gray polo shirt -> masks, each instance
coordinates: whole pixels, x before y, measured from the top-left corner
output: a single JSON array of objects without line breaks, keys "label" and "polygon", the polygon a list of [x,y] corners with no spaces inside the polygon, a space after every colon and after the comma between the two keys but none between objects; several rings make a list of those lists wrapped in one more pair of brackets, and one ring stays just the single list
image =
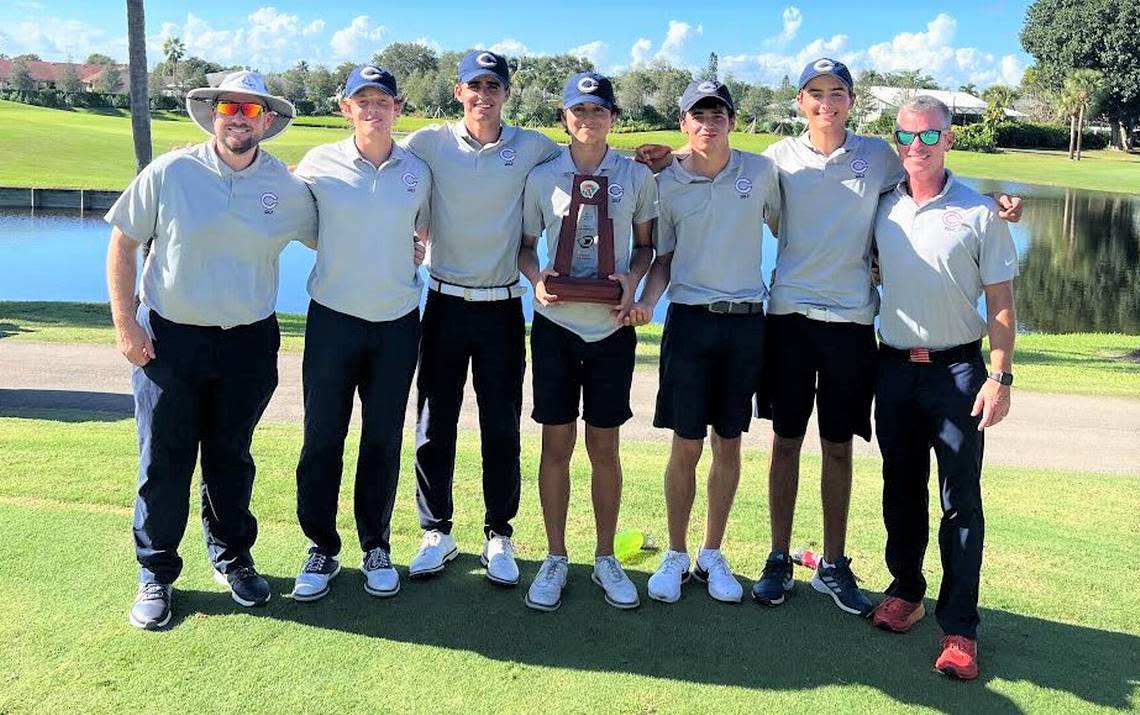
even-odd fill
[{"label": "gray polo shirt", "polygon": [[1007,223],[998,216],[997,202],[957,181],[948,170],[946,185],[939,195],[920,208],[908,193],[904,182],[881,200],[875,227],[881,273],[883,302],[880,317],[880,333],[885,344],[902,349],[921,347],[940,349],[972,342],[985,335],[987,327],[976,306],[985,286],[1013,280],[1018,274],[1018,257]]},{"label": "gray polo shirt", "polygon": [[314,202],[304,183],[292,175],[283,163],[260,148],[251,166],[235,173],[218,157],[211,140],[186,150],[166,153],[139,173],[104,217],[133,241],[154,240],[142,274],[141,303],[170,321],[191,325],[232,327],[262,320],[274,312],[279,280],[279,255],[290,241],[299,240],[315,246],[317,220]]},{"label": "gray polo shirt", "polygon": [[[629,272],[632,249],[632,228],[634,224],[643,224],[657,217],[657,187],[651,171],[646,167],[610,148],[595,173],[608,178],[608,213],[613,225],[616,272]],[[544,268],[553,267],[563,220],[569,212],[574,175],[578,172],[567,146],[557,158],[532,170],[526,182],[523,211],[523,234],[536,237],[544,232],[548,258]],[[535,301],[534,310],[553,322],[591,342],[603,339],[617,330],[611,307],[592,303],[558,302],[546,307]],[[571,276],[592,277],[597,274],[597,254],[595,249],[575,253]],[[576,226],[579,236],[598,236],[597,206],[581,206]]]},{"label": "gray polo shirt", "polygon": [[414,261],[413,232],[428,225],[432,176],[426,164],[405,149],[394,145],[388,158],[378,168],[361,155],[352,135],[343,140],[315,147],[304,156],[294,173],[306,182],[318,204],[319,229],[316,261],[308,282],[309,295],[321,305],[371,322],[398,319],[418,306],[423,284]]},{"label": "gray polo shirt", "polygon": [[518,280],[517,258],[522,228],[522,196],[527,176],[531,169],[557,155],[559,148],[553,141],[536,131],[504,125],[498,141],[482,146],[470,136],[463,120],[441,125],[433,125],[416,131],[404,140],[404,145],[430,166],[433,176],[431,203],[431,241],[427,264],[432,276],[442,281],[468,287],[495,287],[515,284]]},{"label": "gray polo shirt", "polygon": [[764,152],[779,168],[781,200],[777,256],[768,313],[785,314],[798,312],[814,307],[824,307],[849,321],[872,325],[879,301],[870,280],[870,253],[871,237],[880,194],[893,188],[904,176],[896,151],[881,138],[860,136],[848,131],[844,144],[827,157],[812,146],[807,133],[779,141]]},{"label": "gray polo shirt", "polygon": [[777,170],[772,160],[759,155],[733,150],[728,165],[713,179],[690,174],[677,159],[657,176],[660,214],[655,231],[655,244],[658,254],[673,253],[668,297],[671,302],[686,304],[706,304],[718,301],[762,302],[768,293],[761,270],[763,233],[766,218],[780,205]]}]

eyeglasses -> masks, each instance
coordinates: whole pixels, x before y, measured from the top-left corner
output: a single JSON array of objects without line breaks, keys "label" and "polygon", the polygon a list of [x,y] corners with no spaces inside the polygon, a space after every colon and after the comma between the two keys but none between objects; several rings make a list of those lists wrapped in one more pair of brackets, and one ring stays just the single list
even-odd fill
[{"label": "eyeglasses", "polygon": [[933,146],[939,143],[942,133],[946,130],[936,129],[929,129],[919,132],[908,131],[897,128],[894,132],[894,136],[896,140],[900,145],[907,146],[911,145],[917,137],[922,144],[928,146]]},{"label": "eyeglasses", "polygon": [[259,117],[266,111],[266,107],[260,103],[254,102],[216,101],[213,106],[216,112],[224,116],[236,116],[239,112],[243,117],[251,119]]}]

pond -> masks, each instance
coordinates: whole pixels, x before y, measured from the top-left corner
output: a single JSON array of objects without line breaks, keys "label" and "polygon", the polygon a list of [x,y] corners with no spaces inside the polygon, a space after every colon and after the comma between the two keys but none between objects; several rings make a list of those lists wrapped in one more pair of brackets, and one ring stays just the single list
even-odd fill
[{"label": "pond", "polygon": [[[999,190],[1023,196],[1027,202],[1022,221],[1012,227],[1020,261],[1020,275],[1016,283],[1019,330],[1035,332],[1117,332],[1140,335],[1140,196],[1002,182],[967,179],[968,183],[984,192]],[[107,301],[104,264],[109,231],[100,214],[65,212],[0,211],[0,300]],[[295,243],[282,254],[278,311],[303,314],[309,302],[305,288],[314,253]],[[764,275],[769,276],[775,256],[775,241],[766,234]],[[656,320],[664,319],[664,304],[657,311]],[[529,317],[531,296],[523,299]]]}]

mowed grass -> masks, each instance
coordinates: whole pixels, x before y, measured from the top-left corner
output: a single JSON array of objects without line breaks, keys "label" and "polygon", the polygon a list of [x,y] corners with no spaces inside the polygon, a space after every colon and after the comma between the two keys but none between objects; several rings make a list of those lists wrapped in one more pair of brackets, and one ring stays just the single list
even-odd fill
[{"label": "mowed grass", "polygon": [[[521,599],[546,549],[535,484],[538,440],[524,439],[522,500],[515,536],[522,572],[521,587],[506,590],[486,582],[478,565],[482,519],[478,440],[469,432],[460,438],[455,485],[457,539],[463,554],[439,578],[410,583],[404,570],[420,539],[413,503],[410,434],[405,438],[404,466],[392,531],[393,555],[404,581],[401,593],[393,599],[372,599],[362,591],[351,513],[351,473],[342,489],[340,516],[345,568],[328,599],[314,604],[297,604],[286,597],[307,545],[294,520],[294,472],[302,435],[297,425],[263,425],[254,437],[258,476],[252,508],[261,520],[256,559],[275,592],[266,608],[243,610],[210,581],[195,517],[182,544],[186,567],[175,593],[175,619],[169,633],[139,633],[125,623],[136,577],[129,523],[137,456],[133,421],[112,415],[43,412],[0,416],[0,541],[3,657],[0,661],[0,712],[200,712],[369,711],[398,712],[1030,712],[1125,711],[1139,706],[1140,598],[1125,575],[1140,567],[1137,544],[1140,482],[1130,477],[989,468],[986,472],[987,548],[982,587],[981,680],[968,684],[949,681],[931,670],[939,632],[931,616],[905,636],[889,635],[837,610],[806,583],[810,573],[798,569],[796,593],[779,609],[715,603],[693,584],[679,603],[667,606],[645,598],[646,581],[658,558],[650,554],[629,569],[644,601],[636,612],[608,608],[589,578],[594,543],[586,458],[576,454],[568,532],[572,567],[563,607],[551,615],[530,611]],[[724,548],[748,589],[767,550],[766,455],[750,441],[744,450],[743,477]],[[865,588],[877,595],[886,584],[877,462],[856,463],[848,550]],[[667,445],[627,442],[623,447],[625,482],[621,526],[646,529],[660,543],[665,529],[661,479]],[[793,544],[819,549],[818,460],[805,458]],[[689,546],[699,544],[704,512],[703,494],[696,505]],[[940,579],[936,545],[927,554],[932,595]],[[345,463],[354,464],[356,444],[352,436]],[[1080,508],[1059,495],[1081,493]]]},{"label": "mowed grass", "polygon": [[[1016,390],[1130,397],[1140,396],[1140,337],[1117,334],[1028,334],[1018,336],[1015,356]],[[114,333],[107,304],[55,302],[20,302],[0,301],[0,340],[9,340],[66,343],[91,343],[114,344]],[[638,328],[637,366],[641,369],[656,369],[660,351],[662,326],[656,323]],[[303,351],[305,315],[279,314],[283,351]]]},{"label": "mowed grass", "polygon": [[[0,145],[5,160],[0,163],[0,186],[31,186],[49,188],[123,189],[135,173],[129,116],[122,112],[67,111],[0,101]],[[1064,152],[1026,151],[1005,151],[995,154],[951,152],[948,167],[964,176],[1127,193],[1140,192],[1140,155],[1108,151],[1089,151],[1081,162],[1070,162]],[[337,117],[303,117],[288,131],[265,145],[268,150],[288,163],[296,163],[308,148],[345,137],[349,130]],[[187,117],[164,111],[151,122],[155,154],[204,139],[204,134]],[[679,130],[610,134],[610,142],[615,148],[631,150],[650,142],[680,148],[688,140]],[[729,139],[734,147],[758,153],[782,137],[776,135],[735,133]],[[415,117],[402,117],[395,127],[397,132],[408,132],[442,120]],[[561,126],[538,129],[556,141],[565,142],[567,137]]]}]

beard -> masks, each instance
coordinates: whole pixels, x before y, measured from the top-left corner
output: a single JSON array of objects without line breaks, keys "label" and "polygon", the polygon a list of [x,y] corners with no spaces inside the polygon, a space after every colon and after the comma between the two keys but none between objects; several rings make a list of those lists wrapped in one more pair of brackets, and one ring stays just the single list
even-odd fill
[{"label": "beard", "polygon": [[224,131],[219,138],[227,149],[236,154],[243,154],[255,148],[258,144],[263,134],[251,130],[250,132],[241,137],[235,137]]}]

